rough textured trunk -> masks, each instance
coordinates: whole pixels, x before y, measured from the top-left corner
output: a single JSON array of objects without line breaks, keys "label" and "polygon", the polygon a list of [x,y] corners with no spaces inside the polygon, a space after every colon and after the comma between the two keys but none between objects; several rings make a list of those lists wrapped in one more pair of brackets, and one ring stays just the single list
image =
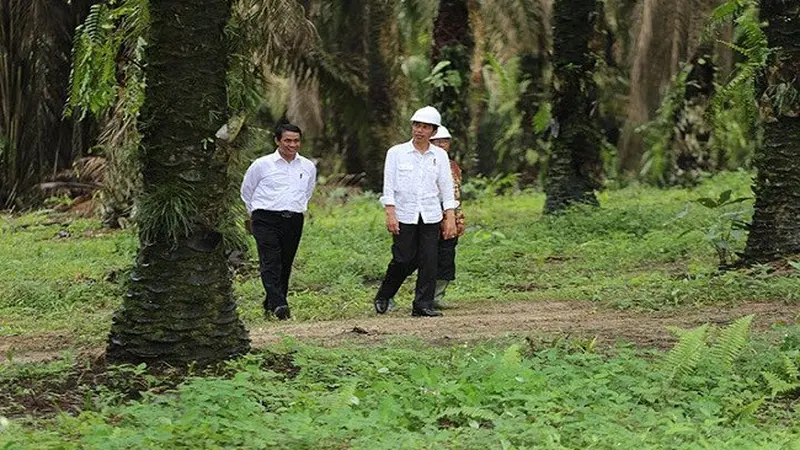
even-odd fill
[{"label": "rough textured trunk", "polygon": [[770,47],[779,49],[772,57],[769,68],[766,72],[766,89],[762,98],[762,110],[765,114],[764,147],[757,155],[755,164],[758,172],[754,188],[756,198],[754,215],[744,254],[744,261],[748,263],[768,262],[782,257],[800,253],[800,153],[800,101],[785,94],[781,99],[781,91],[800,92],[800,4],[795,0],[764,0],[761,4],[762,19],[768,23],[766,30]]},{"label": "rough textured trunk", "polygon": [[475,44],[470,19],[469,1],[465,0],[441,0],[433,30],[433,42],[432,63],[433,67],[441,61],[449,61],[450,65],[445,69],[458,72],[460,86],[447,86],[441,90],[436,89],[433,93],[433,105],[441,112],[443,124],[448,128],[453,137],[453,158],[462,159],[469,150],[468,131],[470,123],[469,97],[472,72],[471,65]]},{"label": "rough textured trunk", "polygon": [[545,212],[552,213],[563,209],[573,203],[598,204],[594,190],[600,187],[602,164],[599,153],[600,136],[594,111],[595,87],[591,74],[594,67],[594,59],[589,53],[589,41],[593,28],[593,20],[596,2],[592,0],[557,0],[554,9],[554,51],[553,116],[555,123],[552,152],[547,178]]},{"label": "rough textured trunk", "polygon": [[395,116],[394,87],[394,77],[395,69],[393,61],[399,52],[399,36],[395,19],[393,0],[371,0],[369,4],[368,23],[367,77],[368,99],[366,106],[368,126],[366,135],[362,135],[362,159],[364,163],[367,188],[379,190],[383,181],[383,161],[385,152],[397,139],[393,128]]},{"label": "rough textured trunk", "polygon": [[[140,202],[140,249],[130,281],[128,293],[112,324],[107,353],[109,360],[117,362],[151,362],[175,364],[194,362],[205,364],[225,359],[249,350],[248,334],[238,316],[231,289],[232,278],[226,259],[218,226],[226,208],[225,191],[229,184],[226,173],[227,153],[213,142],[215,132],[226,120],[226,72],[227,48],[223,31],[230,13],[228,0],[150,0],[152,27],[146,58],[147,90],[142,115],[142,168],[144,195]],[[174,222],[185,217],[186,229],[176,234]],[[164,209],[165,217],[146,217],[148,213],[159,212],[159,206]],[[151,226],[159,220],[166,222],[164,227]],[[176,213],[178,197],[181,201],[181,213]]]}]

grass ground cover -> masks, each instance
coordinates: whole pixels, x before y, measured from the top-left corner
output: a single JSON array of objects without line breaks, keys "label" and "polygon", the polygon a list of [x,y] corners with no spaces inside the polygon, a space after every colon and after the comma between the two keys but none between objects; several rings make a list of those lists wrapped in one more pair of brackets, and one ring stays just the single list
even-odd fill
[{"label": "grass ground cover", "polygon": [[[793,269],[776,274],[770,267],[757,268],[747,273],[736,271],[718,273],[716,256],[706,234],[725,211],[709,210],[691,202],[700,197],[715,197],[728,189],[736,196],[749,196],[750,177],[743,172],[720,175],[694,189],[661,190],[638,186],[600,193],[600,209],[577,209],[554,218],[540,215],[545,196],[534,191],[495,195],[486,187],[464,202],[469,227],[458,248],[458,279],[447,295],[455,302],[526,300],[587,300],[621,308],[656,309],[724,302],[759,300],[795,302],[800,294],[800,279]],[[44,331],[66,333],[80,344],[96,345],[103,341],[113,311],[124,293],[124,281],[138,246],[134,231],[104,231],[97,221],[55,216],[44,211],[22,216],[1,216],[0,234],[0,336],[21,335]],[[390,237],[384,230],[382,211],[372,195],[353,196],[344,205],[331,195],[322,197],[312,207],[293,272],[290,300],[297,321],[360,317],[372,314],[371,301],[389,258]],[[261,301],[263,293],[253,256],[250,265],[237,273],[234,286],[242,317],[250,324],[262,323]],[[399,297],[400,306],[409,306],[413,283],[406,283]],[[744,247],[741,237],[730,242],[734,250]]]},{"label": "grass ground cover", "polygon": [[[687,448],[800,449],[800,428],[796,423],[800,385],[800,330],[790,325],[751,340],[742,333],[705,327],[682,333],[679,344],[668,354],[621,345],[598,349],[592,339],[541,341],[509,338],[468,345],[438,347],[399,337],[377,346],[322,348],[290,340],[208,371],[151,372],[145,367],[108,367],[100,360],[86,361],[72,356],[50,363],[0,365],[0,420],[0,449],[35,448],[460,448]],[[638,186],[602,192],[600,209],[576,209],[553,218],[540,215],[544,195],[530,191],[499,195],[486,183],[465,202],[469,230],[458,249],[459,278],[448,294],[454,303],[575,300],[640,311],[757,300],[796,303],[800,279],[792,264],[720,272],[711,240],[734,208],[751,208],[750,202],[716,211],[692,202],[699,197],[749,196],[749,175],[742,173],[723,174],[694,189],[659,190]],[[73,348],[96,346],[104,342],[111,316],[125,292],[124,283],[138,246],[134,230],[105,231],[97,221],[43,211],[0,218],[0,338],[25,338],[50,333],[63,334]],[[328,194],[313,204],[296,263],[290,297],[296,321],[372,316],[371,299],[388,261],[390,238],[383,228],[382,212],[373,196],[359,195],[342,202]],[[260,308],[262,290],[253,258],[235,274],[234,288],[243,318],[252,326],[264,326]],[[734,250],[743,248],[742,236],[732,236],[726,244]],[[408,307],[412,283],[407,283],[399,301]]]},{"label": "grass ground cover", "polygon": [[[587,341],[489,341],[476,346],[431,347],[411,340],[399,340],[378,348],[348,347],[322,348],[286,341],[265,352],[249,355],[201,375],[152,376],[141,367],[117,367],[99,379],[76,362],[62,361],[48,365],[0,367],[0,393],[7,394],[16,386],[58,403],[59,395],[71,397],[71,413],[42,418],[16,417],[0,434],[0,449],[144,448],[157,449],[194,448],[391,449],[447,448],[468,449],[688,448],[783,449],[799,448],[800,428],[796,420],[798,379],[792,379],[786,366],[797,370],[800,332],[795,327],[750,340],[740,326],[736,341],[718,329],[715,340],[697,340],[697,330],[688,333],[669,354],[637,351],[622,344],[602,351]],[[792,388],[775,395],[764,376],[769,371]],[[13,412],[14,405],[6,402],[0,413]],[[723,363],[727,353],[733,354],[729,364]]]},{"label": "grass ground cover", "polygon": [[[714,197],[729,189],[737,196],[748,196],[750,177],[744,173],[723,174],[695,189],[660,190],[644,187],[632,187],[600,193],[600,209],[578,209],[556,217],[541,216],[544,195],[532,191],[495,196],[481,191],[464,202],[469,227],[458,248],[458,281],[450,288],[449,297],[456,302],[559,299],[595,301],[621,308],[656,309],[687,305],[754,300],[796,301],[800,291],[800,277],[784,273],[777,275],[767,268],[755,273],[718,272],[715,254],[705,235],[708,227],[718,222],[721,211],[709,210],[691,202],[698,197]],[[0,227],[0,335],[23,335],[43,330],[66,333],[86,345],[102,342],[113,311],[124,293],[124,281],[138,246],[134,231],[104,231],[97,221],[54,216],[43,211],[22,216],[3,216]],[[371,314],[371,299],[388,262],[390,238],[384,229],[382,212],[374,197],[362,194],[342,204],[326,196],[313,205],[295,265],[290,294],[293,314],[299,321],[359,317]],[[237,273],[234,286],[243,319],[250,323],[262,322],[261,301],[263,293],[253,256],[248,267]],[[407,282],[398,300],[403,307],[409,303],[413,284]],[[744,246],[741,239],[730,242],[734,249]]]}]

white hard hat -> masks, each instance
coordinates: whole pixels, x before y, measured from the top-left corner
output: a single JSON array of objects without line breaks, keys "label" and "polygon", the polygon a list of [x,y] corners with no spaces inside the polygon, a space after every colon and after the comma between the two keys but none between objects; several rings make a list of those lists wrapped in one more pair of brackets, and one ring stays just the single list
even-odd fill
[{"label": "white hard hat", "polygon": [[451,139],[452,137],[449,131],[446,127],[440,125],[435,135],[430,138],[431,140],[440,139]]},{"label": "white hard hat", "polygon": [[429,124],[437,126],[441,126],[441,116],[437,109],[431,106],[426,106],[419,109],[415,112],[411,118],[411,122],[417,122]]}]

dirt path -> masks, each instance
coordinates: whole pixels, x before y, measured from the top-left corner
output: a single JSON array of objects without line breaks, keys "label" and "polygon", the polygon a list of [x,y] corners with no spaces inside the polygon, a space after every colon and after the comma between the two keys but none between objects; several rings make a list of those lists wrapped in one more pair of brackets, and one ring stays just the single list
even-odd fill
[{"label": "dirt path", "polygon": [[619,339],[645,347],[668,347],[674,340],[666,326],[689,328],[706,323],[726,324],[742,316],[755,314],[755,329],[764,330],[777,323],[794,323],[800,313],[800,305],[788,305],[776,303],[749,303],[726,307],[710,307],[653,313],[637,313],[601,308],[586,302],[516,302],[512,303],[475,303],[447,312],[445,317],[419,319],[409,317],[405,311],[399,311],[383,317],[317,322],[278,324],[250,329],[254,347],[259,347],[286,337],[312,341],[324,345],[335,345],[345,342],[378,343],[397,336],[414,336],[432,343],[443,343],[512,335],[554,335],[578,337],[597,337],[600,342],[612,343]]},{"label": "dirt path", "polygon": [[[515,335],[524,336],[561,336],[597,338],[600,343],[612,343],[619,339],[647,348],[667,348],[674,340],[666,326],[689,328],[706,323],[726,324],[740,317],[755,314],[755,329],[764,330],[777,323],[794,323],[800,316],[800,305],[788,305],[780,303],[745,303],[733,306],[688,308],[673,311],[652,313],[636,313],[602,308],[587,302],[515,302],[511,303],[480,303],[468,304],[447,312],[445,318],[411,318],[406,311],[397,311],[386,316],[332,321],[279,323],[271,322],[265,326],[251,327],[250,334],[255,348],[289,337],[322,345],[336,345],[349,342],[373,345],[395,337],[412,336],[434,344],[444,344],[485,338]],[[39,335],[0,338],[0,356],[5,363],[10,356],[14,362],[40,361],[57,357],[60,351],[70,349],[99,354],[103,349],[75,349],[71,344],[70,336],[56,333],[44,333]]]}]

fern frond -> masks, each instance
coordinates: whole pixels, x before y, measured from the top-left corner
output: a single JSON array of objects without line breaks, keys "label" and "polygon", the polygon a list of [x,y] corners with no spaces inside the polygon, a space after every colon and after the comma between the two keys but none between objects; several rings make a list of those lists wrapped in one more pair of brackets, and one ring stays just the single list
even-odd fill
[{"label": "fern frond", "polygon": [[754,316],[749,315],[738,319],[721,331],[719,337],[711,350],[711,356],[720,363],[725,370],[730,370],[734,362],[740,355],[743,348],[748,344],[750,329]]},{"label": "fern frond", "polygon": [[704,353],[707,347],[706,341],[708,336],[709,328],[709,323],[697,328],[682,333],[678,343],[673,349],[669,351],[664,360],[663,367],[667,375],[667,384],[678,378],[685,376],[693,372]]},{"label": "fern frond", "polygon": [[797,365],[787,354],[783,353],[782,356],[785,374],[793,381],[800,382],[800,370]]},{"label": "fern frond", "polygon": [[758,410],[762,406],[766,399],[763,397],[755,400],[745,405],[737,411],[737,417],[752,417]]},{"label": "fern frond", "polygon": [[800,383],[794,382],[794,383],[785,381],[778,375],[768,371],[763,371],[762,375],[766,381],[768,387],[772,393],[772,397],[774,397],[792,392],[800,388]]}]

